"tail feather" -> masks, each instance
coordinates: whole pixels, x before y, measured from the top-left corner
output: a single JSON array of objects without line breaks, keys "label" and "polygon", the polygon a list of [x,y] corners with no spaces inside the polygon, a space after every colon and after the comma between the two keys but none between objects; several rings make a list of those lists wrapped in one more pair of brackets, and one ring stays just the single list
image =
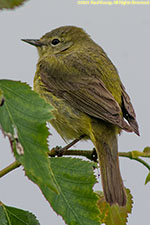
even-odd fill
[{"label": "tail feather", "polygon": [[102,184],[105,198],[107,202],[111,205],[113,204],[117,204],[120,206],[125,206],[126,204],[126,194],[121,176],[119,166],[118,154],[117,145],[117,137],[113,137],[113,139],[108,143],[111,143],[111,145],[107,143],[103,142],[104,143],[99,144],[100,142],[99,141],[97,145],[96,143],[97,152],[99,160],[101,173]]}]

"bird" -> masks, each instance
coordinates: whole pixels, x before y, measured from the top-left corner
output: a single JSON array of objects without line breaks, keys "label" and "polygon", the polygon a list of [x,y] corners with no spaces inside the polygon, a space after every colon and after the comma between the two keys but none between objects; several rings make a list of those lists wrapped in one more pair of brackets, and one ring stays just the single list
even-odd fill
[{"label": "bird", "polygon": [[110,205],[117,204],[121,207],[125,206],[127,201],[126,192],[120,172],[118,154],[118,146],[117,139],[122,130],[140,135],[138,124],[136,120],[136,115],[129,96],[126,91],[124,86],[121,81],[117,70],[105,52],[82,28],[74,26],[63,26],[52,30],[44,35],[39,39],[21,39],[24,41],[36,47],[38,51],[39,55],[34,81],[34,90],[51,105],[53,106],[53,113],[54,117],[50,122],[63,139],[70,140],[77,138],[84,135],[86,139],[90,139],[93,143],[96,149],[97,154],[100,167],[101,180],[105,199]]}]

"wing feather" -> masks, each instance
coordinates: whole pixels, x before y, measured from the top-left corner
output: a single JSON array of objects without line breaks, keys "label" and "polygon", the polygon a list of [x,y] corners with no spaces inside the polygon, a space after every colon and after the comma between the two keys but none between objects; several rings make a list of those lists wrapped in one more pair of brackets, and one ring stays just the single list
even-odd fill
[{"label": "wing feather", "polygon": [[136,120],[136,115],[134,109],[130,100],[130,98],[128,94],[126,93],[125,88],[123,85],[124,84],[121,84],[122,90],[122,109],[124,118],[128,121],[130,125],[133,129],[136,134],[139,135],[140,135],[139,133],[139,129],[138,124]]},{"label": "wing feather", "polygon": [[112,95],[105,86],[103,82],[98,78],[95,77],[86,82],[81,79],[77,81],[74,81],[74,79],[70,80],[58,78],[49,75],[49,76],[43,71],[42,73],[42,70],[40,75],[42,80],[46,87],[47,91],[51,92],[58,97],[62,98],[63,99],[69,104],[80,111],[85,113],[91,116],[111,123],[117,125],[121,128],[129,132],[132,132],[133,130],[123,118],[121,115],[121,109],[119,105]]}]

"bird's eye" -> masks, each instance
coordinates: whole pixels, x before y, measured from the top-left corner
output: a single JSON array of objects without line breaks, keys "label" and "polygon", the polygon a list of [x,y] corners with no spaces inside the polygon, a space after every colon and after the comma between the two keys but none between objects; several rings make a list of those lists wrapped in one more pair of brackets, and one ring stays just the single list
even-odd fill
[{"label": "bird's eye", "polygon": [[51,41],[52,45],[57,45],[60,41],[61,40],[54,38],[56,39],[54,39]]}]

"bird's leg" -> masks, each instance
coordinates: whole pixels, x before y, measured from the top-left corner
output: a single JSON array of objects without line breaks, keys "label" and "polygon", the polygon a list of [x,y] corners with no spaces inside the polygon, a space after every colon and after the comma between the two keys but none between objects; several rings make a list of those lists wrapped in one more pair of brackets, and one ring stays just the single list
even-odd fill
[{"label": "bird's leg", "polygon": [[86,136],[87,135],[82,135],[78,138],[77,138],[70,143],[64,147],[63,148],[60,146],[56,146],[56,147],[51,149],[51,156],[53,157],[57,155],[59,157],[63,156],[64,152],[70,148]]}]

